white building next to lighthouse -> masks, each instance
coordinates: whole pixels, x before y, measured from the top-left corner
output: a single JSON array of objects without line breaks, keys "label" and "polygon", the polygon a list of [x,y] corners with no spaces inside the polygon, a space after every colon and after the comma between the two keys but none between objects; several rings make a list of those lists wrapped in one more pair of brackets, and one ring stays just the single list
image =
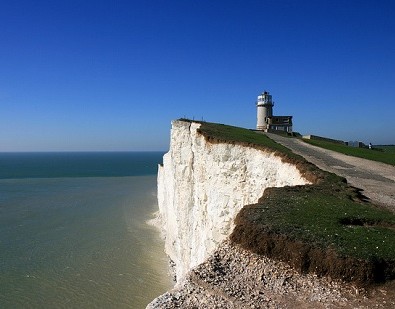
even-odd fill
[{"label": "white building next to lighthouse", "polygon": [[257,125],[256,130],[267,132],[273,132],[280,131],[285,132],[292,133],[292,116],[273,116],[273,109],[274,103],[272,100],[272,95],[265,91],[258,96],[256,104],[257,108]]}]

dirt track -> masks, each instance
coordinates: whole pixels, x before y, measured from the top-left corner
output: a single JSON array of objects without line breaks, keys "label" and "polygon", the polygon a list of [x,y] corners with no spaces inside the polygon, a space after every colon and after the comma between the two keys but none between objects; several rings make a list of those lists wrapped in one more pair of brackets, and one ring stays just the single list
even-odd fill
[{"label": "dirt track", "polygon": [[332,151],[313,146],[295,138],[290,138],[284,137],[274,134],[266,133],[270,138],[292,150],[295,153],[300,155],[323,170],[329,171],[346,178],[349,184],[353,186],[364,190],[362,193],[370,199],[374,203],[386,207],[395,213],[395,167],[382,163],[355,157],[349,156]]}]

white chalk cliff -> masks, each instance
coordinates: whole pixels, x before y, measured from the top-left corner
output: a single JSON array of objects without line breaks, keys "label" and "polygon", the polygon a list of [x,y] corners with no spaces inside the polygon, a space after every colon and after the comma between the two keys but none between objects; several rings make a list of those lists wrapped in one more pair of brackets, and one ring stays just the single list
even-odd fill
[{"label": "white chalk cliff", "polygon": [[159,166],[158,177],[158,199],[160,216],[165,235],[165,251],[176,264],[176,274],[178,283],[189,270],[201,263],[216,249],[217,245],[230,235],[234,227],[233,220],[244,205],[256,203],[267,187],[274,187],[301,185],[309,183],[302,176],[296,167],[290,164],[282,162],[281,158],[272,153],[246,146],[223,143],[210,143],[198,131],[199,123],[183,121],[174,121],[172,125],[170,151],[164,155],[163,165]]}]

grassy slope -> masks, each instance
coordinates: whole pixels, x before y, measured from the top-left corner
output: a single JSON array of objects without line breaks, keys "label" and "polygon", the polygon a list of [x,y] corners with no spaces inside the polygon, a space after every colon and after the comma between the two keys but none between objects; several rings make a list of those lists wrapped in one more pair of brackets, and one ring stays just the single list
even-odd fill
[{"label": "grassy slope", "polygon": [[376,146],[375,144],[374,148],[378,148],[378,149],[382,150],[387,153],[391,153],[395,155],[395,145],[378,145]]},{"label": "grassy slope", "polygon": [[[302,172],[312,172],[316,177],[315,185],[270,189],[261,199],[258,203],[245,208],[242,217],[247,218],[248,226],[253,222],[259,229],[259,233],[274,233],[278,235],[285,235],[288,240],[299,241],[308,244],[310,248],[329,249],[334,250],[339,257],[350,257],[357,260],[372,262],[383,261],[388,262],[388,268],[385,275],[387,279],[395,276],[395,215],[371,204],[362,201],[359,191],[348,186],[343,178],[320,170],[308,163],[301,157],[294,154],[288,149],[271,140],[265,135],[241,128],[218,124],[202,122],[200,133],[204,135],[206,139],[212,142],[223,142],[234,143],[263,148],[276,153],[286,161],[296,164]],[[252,231],[248,234],[253,235],[255,231]],[[251,244],[256,242],[248,240]]]},{"label": "grassy slope", "polygon": [[312,145],[327,149],[348,155],[367,159],[381,162],[392,165],[395,165],[395,152],[393,147],[389,146],[374,150],[363,148],[347,147],[349,146],[329,142],[325,141],[304,139],[302,140]]},{"label": "grassy slope", "polygon": [[251,147],[258,148],[275,153],[282,158],[284,162],[292,163],[297,166],[309,181],[314,182],[318,181],[326,176],[328,173],[322,171],[318,169],[312,164],[308,163],[300,156],[295,154],[289,149],[277,143],[269,138],[264,134],[260,134],[256,132],[247,129],[221,124],[204,122],[200,122],[202,125],[198,132],[205,136],[207,140],[214,143],[219,142],[233,143]]},{"label": "grassy slope", "polygon": [[253,146],[259,146],[264,147],[273,151],[278,151],[287,154],[288,156],[300,158],[300,157],[294,154],[287,148],[275,142],[263,134],[257,134],[256,132],[242,128],[221,124],[202,122],[202,125],[199,131],[205,136],[211,138],[215,139],[219,141],[241,143]]},{"label": "grassy slope", "polygon": [[292,238],[304,241],[322,248],[333,247],[342,256],[352,256],[358,259],[371,260],[383,259],[388,260],[395,260],[395,216],[388,211],[375,207],[368,203],[363,203],[353,200],[345,185],[339,187],[332,191],[325,184],[320,186],[308,186],[291,190],[281,190],[281,194],[274,193],[271,197],[263,197],[259,204],[261,204],[260,208],[265,211],[260,212],[259,220],[265,223],[269,230],[287,234]]}]

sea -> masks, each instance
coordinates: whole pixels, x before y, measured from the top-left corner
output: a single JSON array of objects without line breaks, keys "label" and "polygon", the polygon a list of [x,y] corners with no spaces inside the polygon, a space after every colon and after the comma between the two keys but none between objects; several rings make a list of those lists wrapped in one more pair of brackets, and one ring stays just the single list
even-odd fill
[{"label": "sea", "polygon": [[164,252],[164,243],[157,228],[147,223],[157,210],[156,189],[157,166],[162,160],[163,152],[64,152],[60,153],[0,153],[0,308],[144,308],[152,300],[174,285],[169,274],[168,259]]}]

